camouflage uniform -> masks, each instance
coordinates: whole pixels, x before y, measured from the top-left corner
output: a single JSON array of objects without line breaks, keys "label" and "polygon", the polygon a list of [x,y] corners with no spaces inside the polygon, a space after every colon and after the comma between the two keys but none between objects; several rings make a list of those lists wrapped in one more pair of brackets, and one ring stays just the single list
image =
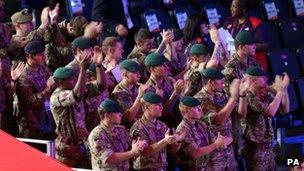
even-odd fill
[{"label": "camouflage uniform", "polygon": [[111,130],[105,125],[104,125],[102,121],[98,126],[93,129],[88,138],[90,151],[91,152],[92,168],[94,170],[100,170],[123,171],[128,171],[129,167],[129,160],[127,160],[114,164],[110,164],[106,163],[107,159],[115,152],[125,152],[130,150],[131,148],[132,139],[131,138],[129,132],[125,127],[118,125],[114,126],[113,130]]},{"label": "camouflage uniform", "polygon": [[13,62],[14,66],[15,65],[19,62],[17,61],[26,61],[26,59],[24,51],[24,47],[20,47],[20,46],[18,43],[18,39],[21,39],[26,38],[24,39],[28,42],[35,40],[41,40],[42,42],[45,31],[41,29],[36,29],[31,32],[25,37],[22,37],[17,35],[13,35],[11,40],[10,45],[8,48],[8,55]]},{"label": "camouflage uniform", "polygon": [[130,59],[135,59],[141,66],[141,70],[139,72],[141,77],[140,78],[139,82],[144,83],[149,79],[150,74],[147,68],[148,67],[145,67],[144,61],[147,55],[147,54],[142,53],[139,49],[135,46],[131,53],[129,54],[127,58]]},{"label": "camouflage uniform", "polygon": [[174,88],[173,86],[175,81],[174,80],[172,77],[167,77],[163,78],[160,82],[157,82],[153,76],[150,76],[149,80],[145,83],[150,86],[147,88],[146,92],[156,92],[156,88],[157,88],[164,91],[164,94],[162,98],[164,104],[168,101],[173,92]]},{"label": "camouflage uniform", "polygon": [[[105,74],[107,74],[108,82],[108,92],[111,93],[114,89],[115,87],[118,83],[114,76],[112,72],[111,71],[107,73]],[[109,61],[105,59],[102,63],[103,67],[106,68],[107,68],[107,67],[109,63]]]},{"label": "camouflage uniform", "polygon": [[85,98],[84,102],[86,113],[86,118],[85,120],[86,126],[89,132],[94,128],[100,123],[100,118],[98,112],[98,108],[102,101],[106,99],[108,96],[108,92],[106,91],[101,92],[99,88],[94,86],[98,85],[97,84],[95,80],[94,82],[88,82],[86,86],[88,90],[86,94],[85,93]]},{"label": "camouflage uniform", "polygon": [[[58,136],[55,141],[56,148],[57,152],[56,159],[64,163],[69,166],[78,167],[84,167],[88,166],[88,153],[84,144],[86,144],[89,133],[87,130],[85,123],[86,112],[83,100],[77,99],[74,94],[73,90],[64,90],[57,88],[53,93],[51,97],[51,109],[56,125],[57,125],[56,132]],[[88,87],[87,85],[85,94],[89,94],[93,92],[98,92],[99,88],[97,84],[93,84]]]},{"label": "camouflage uniform", "polygon": [[45,51],[46,63],[49,68],[54,71],[56,69],[60,67],[63,67],[70,63],[72,60],[73,62],[74,57],[73,53],[72,48],[69,44],[64,47],[57,46],[53,43],[50,43],[46,45]]},{"label": "camouflage uniform", "polygon": [[[258,66],[258,63],[252,58],[248,57],[247,62],[248,63],[245,63],[239,60],[238,57],[237,53],[235,53],[226,65],[224,71],[223,69],[223,73],[225,76],[224,80],[225,84],[224,90],[228,95],[229,93],[229,87],[234,78],[241,79],[242,79],[246,69],[252,66]],[[231,115],[232,119],[233,132],[233,136],[234,142],[233,140],[233,145],[235,149],[235,153],[236,155],[240,155],[243,142],[241,136],[245,126],[244,127],[243,119],[239,119],[238,115],[236,111],[233,111]]]},{"label": "camouflage uniform", "polygon": [[186,66],[187,62],[187,56],[184,54],[180,52],[177,52],[177,59],[173,60],[169,63],[169,67],[171,68],[172,75],[175,76],[179,74],[183,71]]},{"label": "camouflage uniform", "polygon": [[[132,138],[132,139],[136,139],[139,138],[143,140],[146,140],[149,145],[151,145],[161,140],[165,137],[165,133],[168,129],[168,127],[162,122],[158,120],[154,122],[149,122],[144,115],[143,115],[141,119],[137,120],[133,125],[130,130]],[[159,152],[151,155],[145,156],[140,156],[136,157],[133,163],[133,165],[134,169],[139,170],[146,169],[154,171],[159,170],[166,170],[168,164],[167,163],[167,156],[166,151],[167,153],[166,147]]]},{"label": "camouflage uniform", "polygon": [[245,147],[243,153],[248,163],[248,169],[251,170],[263,171],[265,170],[269,171],[275,170],[275,155],[273,151],[272,142],[274,138],[274,130],[273,130],[271,117],[267,116],[268,108],[269,110],[269,105],[273,100],[275,96],[275,91],[271,89],[267,90],[263,90],[257,94],[250,92],[247,94],[248,102],[248,111],[246,117],[245,143]]},{"label": "camouflage uniform", "polygon": [[186,133],[185,139],[182,142],[181,148],[177,154],[176,155],[176,163],[180,165],[182,170],[191,170],[195,171],[198,170],[203,171],[208,169],[209,157],[209,155],[205,155],[195,160],[193,160],[189,154],[190,153],[194,150],[198,149],[197,148],[206,146],[210,144],[210,132],[206,125],[201,121],[197,121],[194,123],[192,123],[185,119],[184,118],[177,128],[177,131],[185,131]]},{"label": "camouflage uniform", "polygon": [[21,75],[18,80],[16,88],[16,92],[18,99],[18,106],[19,108],[18,115],[19,133],[21,137],[44,139],[49,138],[46,133],[51,133],[53,130],[52,126],[53,120],[49,115],[46,110],[45,104],[48,100],[44,97],[42,97],[40,93],[46,88],[47,81],[51,74],[50,70],[44,66],[40,66],[37,68],[33,68],[28,64],[26,64],[24,72]]},{"label": "camouflage uniform", "polygon": [[[203,89],[195,95],[194,98],[198,99],[201,103],[202,111],[204,113],[203,120],[205,120],[209,125],[210,131],[212,132],[211,137],[212,141],[215,141],[217,137],[217,132],[219,132],[224,136],[228,137],[232,137],[232,124],[231,117],[228,118],[223,125],[218,125],[214,122],[214,118],[217,112],[224,108],[228,101],[228,99],[225,95],[221,93],[217,93],[213,96],[211,95]],[[229,170],[233,171],[236,170],[237,165],[234,157],[234,153],[232,144],[230,144],[227,148],[223,149],[218,149],[212,152],[211,155],[211,166],[212,170]]]},{"label": "camouflage uniform", "polygon": [[[136,86],[134,86],[130,89],[128,89],[121,81],[115,88],[112,93],[111,97],[118,102],[120,106],[124,112],[131,108],[135,101],[137,97],[138,93],[138,87]],[[135,118],[135,120],[136,120],[140,118],[142,114],[141,110],[140,109]],[[124,124],[128,127],[129,125],[130,127],[132,123],[129,123],[125,117],[124,119]]]}]

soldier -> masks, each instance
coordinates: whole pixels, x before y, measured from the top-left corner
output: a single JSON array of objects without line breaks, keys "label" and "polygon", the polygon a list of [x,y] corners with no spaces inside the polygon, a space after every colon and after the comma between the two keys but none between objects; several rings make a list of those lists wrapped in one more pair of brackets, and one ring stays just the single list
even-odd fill
[{"label": "soldier", "polygon": [[59,4],[56,4],[55,8],[49,12],[50,22],[50,24],[46,31],[44,38],[47,43],[55,42],[56,34],[62,35],[61,39],[60,40],[64,42],[71,43],[75,38],[80,37],[84,34],[84,30],[86,25],[89,23],[87,19],[83,16],[82,15],[78,15],[70,20],[65,20],[60,23],[57,21],[59,13]]},{"label": "soldier", "polygon": [[[201,105],[202,111],[204,115],[202,118],[208,125],[212,134],[210,135],[216,135],[217,132],[220,132],[223,136],[232,138],[232,122],[230,116],[237,103],[239,96],[240,79],[235,79],[230,86],[230,97],[228,97],[223,93],[223,80],[224,76],[219,69],[208,68],[201,71],[203,78],[204,84],[202,88],[194,97],[200,101]],[[235,160],[232,144],[223,149],[218,149],[211,153],[211,160],[210,167],[214,170],[218,171],[223,170],[228,170],[232,171],[236,170],[237,164]],[[212,141],[218,137],[211,136]]]},{"label": "soldier", "polygon": [[22,137],[42,139],[49,139],[53,132],[53,128],[52,127],[53,121],[49,113],[47,113],[47,109],[45,105],[49,100],[51,94],[55,87],[54,81],[52,77],[51,78],[52,74],[49,69],[45,66],[44,49],[45,47],[43,43],[39,41],[29,42],[25,47],[25,50],[27,61],[25,68],[25,70],[21,75],[17,81],[16,94],[18,98],[18,109],[19,107],[18,115],[19,135]]},{"label": "soldier", "polygon": [[[148,70],[143,66],[145,66],[145,62],[144,62],[147,55],[152,52],[152,50],[155,46],[154,38],[152,34],[146,29],[140,29],[135,35],[135,39],[136,45],[135,45],[133,50],[132,51],[128,56],[129,59],[135,59],[141,66],[140,74],[141,76],[140,81],[141,83],[145,83],[148,79],[149,78],[149,74]],[[163,54],[165,50],[167,45],[171,42],[172,42],[173,36],[171,31],[163,31],[162,34],[162,41],[159,46],[157,50],[155,52],[162,54]]]},{"label": "soldier", "polygon": [[49,15],[50,17],[50,26],[48,27],[46,32],[44,36],[44,39],[47,44],[46,45],[45,53],[47,66],[53,71],[58,68],[66,65],[72,61],[74,57],[72,48],[70,43],[67,39],[63,32],[58,25],[57,20],[59,12],[59,4],[57,4],[54,10],[50,11]]},{"label": "soldier", "polygon": [[182,133],[175,133],[172,135],[169,134],[170,131],[166,125],[162,122],[156,119],[160,117],[162,112],[162,100],[160,96],[154,93],[149,92],[144,95],[142,99],[142,106],[144,113],[141,119],[137,120],[133,125],[130,130],[132,138],[135,140],[139,138],[141,140],[146,140],[148,145],[143,151],[140,156],[136,157],[133,163],[134,170],[167,170],[167,146],[170,145],[169,151],[174,152],[178,151],[180,144],[176,142],[179,141],[183,138]]},{"label": "soldier", "polygon": [[121,109],[117,102],[113,100],[106,99],[106,100],[102,102],[99,108],[99,113],[101,120],[100,124],[92,130],[88,138],[91,155],[92,165],[92,170],[104,170],[125,171],[129,171],[129,159],[130,159],[140,154],[140,153],[144,148],[147,143],[143,140],[138,140],[132,144],[132,140],[128,131],[125,127],[118,125],[121,123],[122,113]]},{"label": "soldier", "polygon": [[[255,55],[255,41],[254,37],[248,32],[246,31],[242,31],[237,34],[237,35],[235,39],[236,53],[232,55],[232,57],[225,66],[223,73],[225,76],[224,80],[225,84],[224,90],[229,96],[229,89],[230,85],[235,78],[240,79],[240,81],[243,77],[243,75],[248,67],[253,66],[258,66],[258,63],[251,57]],[[243,122],[242,120],[237,113],[238,112],[233,112],[232,117],[232,122],[234,138],[233,146],[234,144],[235,155],[237,156],[241,155],[241,150],[243,142],[242,137],[241,139],[242,130],[245,127],[240,125],[244,123]]]},{"label": "soldier", "polygon": [[75,70],[75,74],[78,75],[80,67],[79,65],[81,60],[83,60],[84,54],[86,54],[89,56],[93,56],[93,50],[92,48],[94,43],[93,40],[86,38],[82,37],[78,37],[72,42],[73,52],[75,57],[74,60],[67,65],[66,66],[66,67],[71,68]]},{"label": "soldier", "polygon": [[257,67],[251,67],[246,70],[246,76],[249,81],[250,87],[245,97],[243,98],[247,98],[248,104],[248,110],[246,117],[245,142],[245,146],[243,150],[243,153],[246,159],[248,166],[248,170],[275,170],[275,155],[273,150],[272,143],[274,139],[274,131],[272,125],[271,119],[277,113],[289,113],[289,100],[288,93],[287,89],[289,85],[289,79],[288,75],[284,72],[284,76],[276,76],[275,80],[272,86],[267,86],[267,74],[261,68]]},{"label": "soldier", "polygon": [[138,83],[140,76],[139,74],[140,66],[137,62],[130,59],[126,59],[120,64],[120,68],[122,73],[122,80],[114,89],[112,93],[111,97],[117,101],[121,107],[124,115],[123,120],[123,122],[127,127],[132,125],[137,119],[141,118],[142,112],[140,108],[141,104],[140,100],[142,97],[147,87],[146,85],[138,85]]},{"label": "soldier", "polygon": [[[76,80],[76,74],[72,68],[63,67],[57,69],[54,73],[54,77],[58,83],[58,88],[53,93],[51,97],[51,109],[55,122],[57,126],[56,130],[57,136],[55,142],[57,153],[56,158],[67,165],[73,167],[88,167],[88,153],[86,149],[87,138],[89,134],[86,127],[85,122],[86,113],[84,101],[93,94],[97,94],[101,91],[106,89],[106,82],[104,85],[105,78],[101,63],[103,61],[100,47],[94,55],[92,60],[91,56],[83,52],[82,57],[79,57],[80,61],[79,62],[80,66],[77,83]],[[93,82],[87,83],[87,78],[86,71],[91,61],[96,65],[96,73],[97,81]],[[91,53],[89,50],[87,53]]]},{"label": "soldier", "polygon": [[28,42],[34,40],[43,40],[43,36],[49,24],[49,8],[47,7],[48,8],[44,8],[41,14],[41,25],[36,29],[35,30],[32,21],[32,16],[27,10],[23,10],[12,15],[11,19],[13,24],[16,31],[16,34],[12,36],[11,43],[8,49],[9,57],[14,61],[25,61],[25,55],[23,49]]},{"label": "soldier", "polygon": [[115,69],[118,69],[119,72],[119,64],[122,58],[123,48],[121,43],[119,39],[115,37],[106,37],[102,44],[102,49],[105,55],[105,58],[103,62],[103,65],[106,70],[107,71],[105,71],[108,76],[109,80],[108,79],[109,85],[108,89],[109,93],[113,91],[114,87],[121,81],[119,77],[120,77],[120,73],[115,73]]},{"label": "soldier", "polygon": [[173,127],[177,126],[177,124],[181,121],[179,120],[178,120],[177,116],[173,116],[173,112],[172,112],[175,104],[178,99],[179,101],[179,96],[182,94],[185,87],[184,81],[182,80],[175,81],[172,77],[168,77],[167,74],[168,74],[167,59],[162,55],[158,53],[150,53],[145,59],[145,64],[148,68],[151,74],[149,80],[145,84],[149,86],[146,92],[154,92],[161,95],[162,97],[162,101],[164,105],[164,112],[162,117],[168,126]]},{"label": "soldier", "polygon": [[177,126],[177,131],[181,131],[186,133],[179,152],[177,154],[177,162],[180,166],[182,170],[189,170],[194,171],[209,170],[209,161],[207,156],[214,151],[227,146],[231,143],[232,139],[228,137],[222,136],[219,132],[216,138],[212,141],[209,129],[205,123],[201,121],[202,111],[200,105],[201,103],[196,99],[192,97],[188,96],[184,96],[181,100],[180,105],[179,103],[179,108],[183,117],[182,122]]}]

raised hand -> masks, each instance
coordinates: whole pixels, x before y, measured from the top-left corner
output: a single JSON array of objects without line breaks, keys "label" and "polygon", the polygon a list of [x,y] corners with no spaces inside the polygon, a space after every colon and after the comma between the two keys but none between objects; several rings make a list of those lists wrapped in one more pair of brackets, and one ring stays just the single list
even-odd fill
[{"label": "raised hand", "polygon": [[103,56],[102,48],[99,46],[94,46],[94,52],[92,60],[94,64],[99,65],[101,65],[104,57]]},{"label": "raised hand", "polygon": [[246,94],[248,91],[250,87],[250,80],[249,79],[245,77],[245,78],[242,79],[240,83],[240,89],[239,87],[240,91],[239,94],[242,96],[246,95]]},{"label": "raised hand", "polygon": [[217,138],[214,143],[215,143],[216,147],[217,148],[221,148],[225,147],[226,143],[226,138],[219,133],[221,132],[218,132]]},{"label": "raised hand", "polygon": [[184,80],[180,79],[176,81],[174,85],[174,92],[179,95],[182,93],[185,87],[185,84]]},{"label": "raised hand", "polygon": [[290,83],[290,79],[287,73],[284,72],[283,75],[284,73],[282,82],[283,84],[283,88],[286,89],[287,89]]},{"label": "raised hand", "polygon": [[12,66],[11,69],[11,77],[13,81],[17,80],[23,72],[25,68],[25,66],[24,62],[20,62],[14,70]]},{"label": "raised hand", "polygon": [[49,18],[49,11],[50,11],[49,7],[44,7],[46,8],[43,8],[41,15],[41,23],[40,28],[45,29],[49,24],[50,23]]},{"label": "raised hand", "polygon": [[210,30],[209,31],[212,42],[216,44],[220,44],[221,42],[221,41],[218,30],[215,25],[211,25],[210,28]]},{"label": "raised hand", "polygon": [[138,89],[138,97],[142,98],[140,97],[142,97],[149,86],[150,85],[144,84],[140,84],[139,88]]},{"label": "raised hand", "polygon": [[170,135],[170,129],[168,129],[165,134],[164,140],[168,143],[166,144],[170,144],[169,145],[177,142],[177,138],[176,135]]},{"label": "raised hand", "polygon": [[55,23],[59,15],[59,4],[58,2],[53,10],[49,10],[49,15],[51,23]]}]

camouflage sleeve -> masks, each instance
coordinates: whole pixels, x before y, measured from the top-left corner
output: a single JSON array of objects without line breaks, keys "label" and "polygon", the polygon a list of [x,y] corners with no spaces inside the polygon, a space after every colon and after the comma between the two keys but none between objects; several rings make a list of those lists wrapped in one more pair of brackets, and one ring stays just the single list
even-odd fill
[{"label": "camouflage sleeve", "polygon": [[42,41],[44,40],[44,36],[45,30],[43,30],[38,28],[34,30],[27,35],[26,39],[29,41],[38,40],[42,40]]},{"label": "camouflage sleeve", "polygon": [[249,92],[248,95],[248,104],[251,109],[256,112],[261,113],[264,115],[267,115],[269,108],[269,104],[265,103],[261,101],[257,98],[256,97],[253,93]]},{"label": "camouflage sleeve", "polygon": [[145,126],[137,122],[130,128],[130,134],[132,139],[135,140],[138,138],[142,139],[140,140],[146,140],[150,145],[150,139],[148,134],[149,133],[145,131],[144,127]]},{"label": "camouflage sleeve", "polygon": [[100,88],[95,80],[94,82],[90,82],[86,84],[86,93],[85,91],[86,98],[92,98],[100,95],[101,93]]},{"label": "camouflage sleeve", "polygon": [[44,35],[44,41],[47,43],[53,43],[54,41],[54,36],[55,38],[54,34],[60,34],[59,31],[60,33],[60,28],[58,24],[59,23],[56,23],[49,25]]},{"label": "camouflage sleeve", "polygon": [[202,119],[207,123],[210,125],[211,124],[213,124],[214,120],[215,117],[218,111],[212,102],[208,99],[203,99],[201,105],[203,114],[203,118]]},{"label": "camouflage sleeve", "polygon": [[75,103],[76,103],[76,98],[74,92],[71,90],[65,90],[60,92],[54,96],[52,95],[51,99],[52,105],[57,106],[69,106]]},{"label": "camouflage sleeve", "polygon": [[101,160],[103,165],[105,165],[107,160],[114,152],[111,147],[111,143],[107,141],[107,138],[102,134],[100,132],[98,136],[90,136],[89,140],[90,146],[90,150],[92,154],[96,154],[91,156],[97,156],[100,158],[97,160]]},{"label": "camouflage sleeve", "polygon": [[37,94],[33,88],[32,84],[24,77],[20,77],[18,80],[17,87],[17,92],[19,92],[21,96],[23,101],[25,101],[30,105],[34,106],[38,105],[43,104],[45,100],[44,97],[41,96],[41,92],[37,92]]}]

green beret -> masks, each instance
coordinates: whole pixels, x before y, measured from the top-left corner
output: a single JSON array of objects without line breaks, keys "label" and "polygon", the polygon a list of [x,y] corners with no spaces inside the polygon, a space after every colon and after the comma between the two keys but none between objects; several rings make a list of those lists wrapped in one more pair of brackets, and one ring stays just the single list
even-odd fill
[{"label": "green beret", "polygon": [[144,61],[145,65],[148,66],[155,67],[163,65],[164,63],[168,61],[165,56],[158,53],[152,53],[148,55],[147,55]]},{"label": "green beret", "polygon": [[61,68],[56,69],[53,75],[54,78],[59,79],[66,79],[71,77],[74,76],[74,70],[71,68],[63,67],[59,67]]},{"label": "green beret", "polygon": [[205,77],[209,78],[213,80],[216,80],[224,78],[224,75],[222,74],[220,70],[212,68],[205,68],[207,69],[203,69],[200,73]]},{"label": "green beret", "polygon": [[122,63],[121,61],[120,68],[126,70],[130,72],[134,72],[133,73],[138,71],[140,70],[140,66],[136,61],[129,59],[124,60]]},{"label": "green beret", "polygon": [[268,73],[263,70],[262,68],[255,66],[251,67],[249,67],[246,71],[245,73],[250,76],[268,76]]},{"label": "green beret", "polygon": [[252,34],[247,31],[240,31],[236,36],[235,40],[236,40],[237,43],[245,45],[248,45],[256,43],[256,39],[255,38]]},{"label": "green beret", "polygon": [[195,44],[191,46],[190,51],[190,55],[206,55],[208,54],[208,50],[206,46],[202,44]]},{"label": "green beret", "polygon": [[119,112],[121,113],[122,111],[119,105],[116,101],[110,99],[106,99],[100,104],[99,109],[100,109],[104,112],[109,113],[119,113]]},{"label": "green beret", "polygon": [[186,106],[189,107],[195,107],[200,105],[201,104],[197,99],[190,96],[185,96],[181,99],[181,103]]},{"label": "green beret", "polygon": [[72,46],[75,48],[83,49],[87,49],[93,47],[94,42],[92,41],[94,40],[87,38],[83,37],[79,37],[73,40],[75,41],[72,42]]},{"label": "green beret", "polygon": [[27,54],[35,54],[43,52],[45,50],[45,46],[43,42],[39,41],[30,41],[32,42],[28,42],[24,48],[24,52]]},{"label": "green beret", "polygon": [[150,92],[148,92],[144,94],[143,97],[144,101],[154,104],[162,103],[162,99],[161,96],[160,96],[157,94]]},{"label": "green beret", "polygon": [[12,23],[25,23],[31,21],[32,21],[32,14],[29,13],[28,10],[25,9],[16,13],[11,16]]}]

